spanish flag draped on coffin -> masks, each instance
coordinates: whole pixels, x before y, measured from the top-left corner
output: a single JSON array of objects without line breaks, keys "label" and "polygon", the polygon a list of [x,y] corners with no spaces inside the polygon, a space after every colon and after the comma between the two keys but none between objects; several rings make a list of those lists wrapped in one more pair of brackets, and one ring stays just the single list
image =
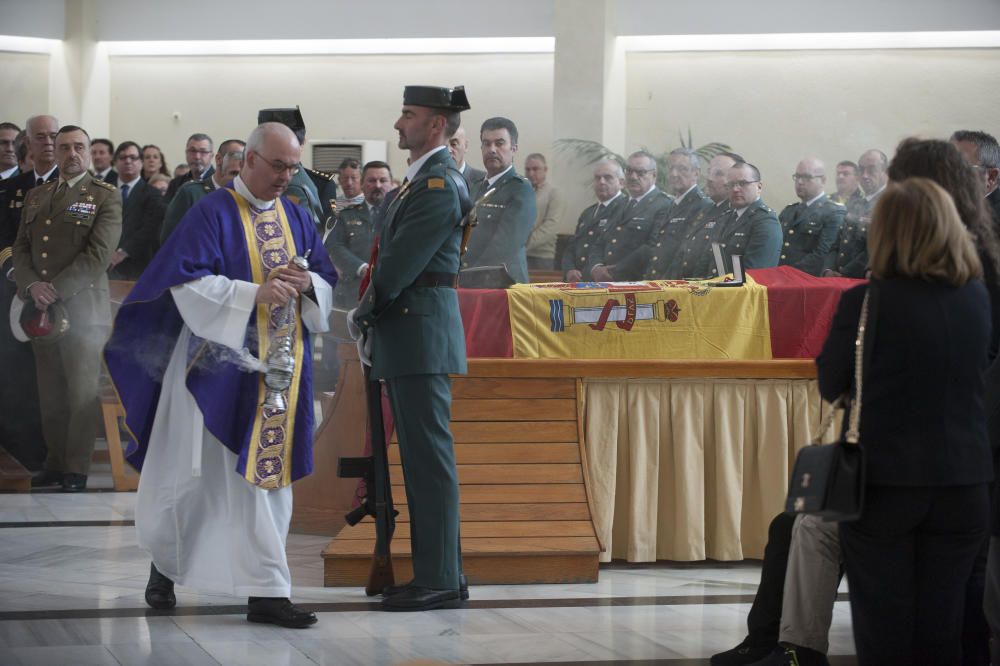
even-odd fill
[{"label": "spanish flag draped on coffin", "polygon": [[721,286],[722,281],[656,281],[625,283],[576,283],[518,284],[507,291],[514,358],[641,359],[729,359],[766,360],[772,358],[767,288],[747,276],[743,286]]}]

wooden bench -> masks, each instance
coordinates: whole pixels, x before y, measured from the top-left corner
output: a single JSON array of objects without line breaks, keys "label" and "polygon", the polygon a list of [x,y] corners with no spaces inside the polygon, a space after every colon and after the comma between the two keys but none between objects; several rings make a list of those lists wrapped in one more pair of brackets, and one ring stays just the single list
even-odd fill
[{"label": "wooden bench", "polygon": [[125,461],[120,434],[118,418],[126,414],[110,382],[101,386],[100,401],[114,489],[120,492],[137,490],[140,475]]},{"label": "wooden bench", "polygon": [[[573,378],[514,377],[510,378],[459,377],[454,379],[452,423],[460,487],[461,534],[464,570],[472,584],[597,582],[600,545],[592,522],[580,407],[581,380]],[[326,586],[364,586],[374,545],[374,526],[369,518],[354,527],[344,527],[323,552]],[[408,518],[398,444],[394,439],[389,448],[390,471],[394,499],[400,512],[392,548],[396,581],[407,581],[412,575]]]}]

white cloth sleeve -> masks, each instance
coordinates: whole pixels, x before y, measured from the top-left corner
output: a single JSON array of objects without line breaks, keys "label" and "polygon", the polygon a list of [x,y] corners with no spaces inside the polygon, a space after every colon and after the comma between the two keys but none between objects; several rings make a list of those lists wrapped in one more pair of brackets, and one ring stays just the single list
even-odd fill
[{"label": "white cloth sleeve", "polygon": [[246,281],[232,280],[223,276],[206,276],[197,280],[170,288],[173,299],[184,321],[195,335],[237,350],[243,347],[250,316],[254,310],[258,285]]},{"label": "white cloth sleeve", "polygon": [[313,298],[307,297],[302,297],[301,315],[303,324],[312,332],[317,333],[327,332],[329,328],[329,315],[332,309],[332,299],[333,289],[327,281],[315,273],[310,272],[314,294]]}]

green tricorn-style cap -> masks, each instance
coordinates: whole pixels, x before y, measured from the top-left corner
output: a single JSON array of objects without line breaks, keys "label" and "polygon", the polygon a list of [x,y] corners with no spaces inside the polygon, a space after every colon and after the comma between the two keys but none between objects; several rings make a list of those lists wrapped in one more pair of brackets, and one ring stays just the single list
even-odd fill
[{"label": "green tricorn-style cap", "polygon": [[276,122],[285,125],[294,132],[305,131],[305,124],[300,110],[297,105],[295,108],[272,108],[259,110],[257,120],[258,125],[268,122]]},{"label": "green tricorn-style cap", "polygon": [[465,111],[471,109],[463,86],[457,86],[453,88],[448,88],[432,86],[405,86],[403,104],[407,105],[420,106],[458,111]]}]

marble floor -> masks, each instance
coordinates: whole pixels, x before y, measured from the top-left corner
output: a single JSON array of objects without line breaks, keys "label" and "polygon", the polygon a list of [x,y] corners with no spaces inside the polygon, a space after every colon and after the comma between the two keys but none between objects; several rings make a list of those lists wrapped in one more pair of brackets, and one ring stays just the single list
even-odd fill
[{"label": "marble floor", "polygon": [[[381,614],[360,588],[323,588],[320,552],[328,539],[291,534],[288,545],[296,601],[319,613],[319,624],[303,631],[246,623],[244,599],[198,593],[178,587],[178,608],[170,613],[149,610],[142,599],[149,561],[136,544],[133,522],[135,493],[112,493],[105,473],[92,477],[93,491],[77,495],[46,493],[0,495],[0,664],[67,665],[324,665],[430,663],[486,664],[521,663],[708,664],[707,656],[738,643],[746,632],[745,620],[759,577],[759,563],[687,563],[605,566],[596,584],[529,586],[474,586],[468,608],[413,614]],[[854,664],[848,603],[837,602],[830,639],[832,664]]]}]

